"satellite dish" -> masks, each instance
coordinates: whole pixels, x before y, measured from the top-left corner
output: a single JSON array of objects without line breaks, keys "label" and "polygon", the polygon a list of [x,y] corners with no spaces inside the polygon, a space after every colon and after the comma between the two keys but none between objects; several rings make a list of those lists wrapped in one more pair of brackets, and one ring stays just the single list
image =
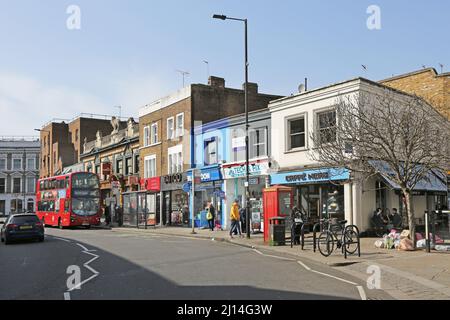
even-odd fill
[{"label": "satellite dish", "polygon": [[307,90],[305,90],[305,85],[304,84],[300,84],[298,87],[298,89],[299,93],[303,93]]}]

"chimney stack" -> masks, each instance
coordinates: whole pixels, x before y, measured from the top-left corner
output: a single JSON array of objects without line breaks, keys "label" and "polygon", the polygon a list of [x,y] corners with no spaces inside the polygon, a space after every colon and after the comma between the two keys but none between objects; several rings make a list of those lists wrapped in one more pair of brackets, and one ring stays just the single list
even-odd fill
[{"label": "chimney stack", "polygon": [[212,76],[210,76],[208,80],[208,85],[212,87],[219,88],[225,88],[225,79],[223,78]]}]

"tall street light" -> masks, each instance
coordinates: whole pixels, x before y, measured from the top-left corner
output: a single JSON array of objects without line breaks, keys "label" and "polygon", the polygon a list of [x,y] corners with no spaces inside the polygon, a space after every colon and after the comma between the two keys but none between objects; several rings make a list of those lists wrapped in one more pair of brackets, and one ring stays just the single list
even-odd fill
[{"label": "tall street light", "polygon": [[248,27],[247,19],[234,18],[221,15],[214,14],[213,17],[214,19],[227,20],[232,20],[244,22],[245,28],[245,86],[244,90],[245,94],[245,129],[246,159],[246,179],[245,183],[246,205],[246,228],[247,238],[250,238],[250,204],[249,197],[250,199],[249,186],[249,137],[248,130],[249,132],[248,109],[248,47],[248,37],[247,33]]}]

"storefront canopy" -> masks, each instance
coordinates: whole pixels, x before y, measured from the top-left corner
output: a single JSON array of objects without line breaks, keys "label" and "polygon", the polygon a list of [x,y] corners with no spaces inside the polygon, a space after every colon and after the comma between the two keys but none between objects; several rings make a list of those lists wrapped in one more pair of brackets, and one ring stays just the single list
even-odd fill
[{"label": "storefront canopy", "polygon": [[[437,170],[430,170],[423,179],[419,181],[413,189],[415,191],[442,192],[447,192],[448,190],[446,183],[446,177],[445,173]],[[395,190],[401,190],[401,187],[389,177],[394,177],[394,172],[386,162],[378,160],[369,161],[370,165],[379,173],[390,187]],[[419,170],[421,166],[417,165],[417,170]]]}]

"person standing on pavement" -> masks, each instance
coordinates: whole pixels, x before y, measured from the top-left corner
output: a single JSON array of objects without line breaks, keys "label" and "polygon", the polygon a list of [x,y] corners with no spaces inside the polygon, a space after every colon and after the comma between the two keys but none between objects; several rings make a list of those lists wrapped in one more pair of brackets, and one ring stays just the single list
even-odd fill
[{"label": "person standing on pavement", "polygon": [[208,200],[206,209],[207,213],[206,216],[208,223],[208,225],[212,232],[213,231],[214,231],[215,213],[215,209],[210,200],[209,202]]},{"label": "person standing on pavement", "polygon": [[247,228],[246,221],[246,208],[243,207],[239,209],[240,221],[241,225],[242,233],[246,233]]},{"label": "person standing on pavement", "polygon": [[240,200],[236,199],[233,204],[231,208],[230,216],[231,224],[230,233],[229,231],[230,238],[233,238],[233,231],[236,230],[241,238],[242,236],[241,230],[240,227],[240,223],[239,205],[239,201]]}]

